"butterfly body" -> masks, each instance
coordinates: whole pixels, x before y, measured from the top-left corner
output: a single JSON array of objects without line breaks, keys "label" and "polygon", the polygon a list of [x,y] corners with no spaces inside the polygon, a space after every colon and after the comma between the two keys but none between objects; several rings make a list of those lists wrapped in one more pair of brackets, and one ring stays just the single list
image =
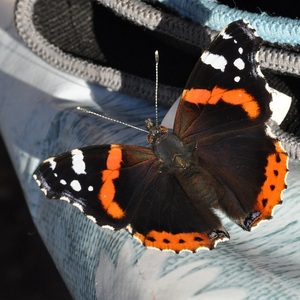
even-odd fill
[{"label": "butterfly body", "polygon": [[261,42],[251,27],[243,21],[236,21],[227,26],[216,38],[200,58],[185,87],[176,113],[173,130],[169,131],[166,127],[155,124],[148,118],[145,123],[148,133],[149,148],[137,146],[116,144],[85,147],[61,154],[46,160],[37,169],[34,174],[35,179],[48,198],[65,200],[81,208],[82,212],[100,226],[109,226],[116,229],[126,228],[146,246],[178,252],[183,250],[196,251],[200,248],[212,249],[219,242],[230,238],[214,209],[220,210],[242,228],[249,231],[261,221],[271,219],[274,206],[281,203],[281,193],[286,188],[285,179],[287,172],[287,156],[279,142],[268,133],[266,123],[271,117],[270,103],[271,99],[267,84],[260,70],[256,58]]},{"label": "butterfly body", "polygon": [[[212,175],[200,165],[200,161],[196,154],[196,143],[187,144],[172,132],[170,132],[163,126],[157,126],[149,127],[146,119],[146,127],[150,132],[148,139],[151,143],[152,149],[158,163],[158,172],[174,176],[180,187],[182,189],[193,205],[195,210],[199,209],[205,211],[204,205],[211,208],[218,207],[218,200],[222,195],[222,187],[217,185],[216,181]],[[216,228],[220,227],[219,234],[229,237],[229,235],[222,226],[218,218],[213,216],[212,214],[215,224],[212,228]]]}]

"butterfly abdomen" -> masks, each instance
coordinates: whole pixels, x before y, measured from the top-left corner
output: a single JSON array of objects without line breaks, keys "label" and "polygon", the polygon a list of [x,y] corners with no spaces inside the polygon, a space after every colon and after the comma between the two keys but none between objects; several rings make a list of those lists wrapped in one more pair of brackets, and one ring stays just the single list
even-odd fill
[{"label": "butterfly abdomen", "polygon": [[[188,145],[184,144],[181,139],[172,133],[167,133],[162,136],[160,136],[152,146],[155,154],[160,163],[159,171],[168,173],[176,178],[180,186],[197,211],[202,212],[208,207],[214,207],[218,205],[218,200],[224,193],[224,192],[219,184],[217,184],[216,179],[206,170],[200,165],[199,160],[192,149],[196,149],[196,146]],[[214,224],[213,228],[217,228],[221,225],[219,221],[216,217],[214,222],[208,222]],[[214,214],[209,214],[208,218],[214,218]]]}]

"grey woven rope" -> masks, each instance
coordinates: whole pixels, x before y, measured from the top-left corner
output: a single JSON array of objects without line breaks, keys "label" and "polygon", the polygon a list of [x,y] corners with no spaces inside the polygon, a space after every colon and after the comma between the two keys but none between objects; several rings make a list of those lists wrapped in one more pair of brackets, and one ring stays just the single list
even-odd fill
[{"label": "grey woven rope", "polygon": [[[154,94],[154,83],[150,80],[143,79],[133,75],[125,73],[115,69],[94,64],[65,53],[58,48],[48,42],[36,29],[33,23],[33,19],[34,5],[37,0],[21,0],[17,3],[16,14],[16,24],[20,35],[27,45],[38,55],[50,64],[66,72],[117,91],[121,90],[137,97],[141,97],[149,100],[153,100]],[[127,0],[98,0],[99,3],[114,10],[116,14],[139,26],[143,26],[148,29],[166,34],[175,38],[180,41],[199,48],[205,48],[216,32],[202,26],[161,11],[156,9],[149,5],[137,0],[125,1]],[[299,55],[293,52],[271,47],[263,47],[259,53],[259,58],[262,68],[264,68],[295,76],[300,76],[300,62]],[[166,105],[171,105],[181,92],[180,89],[175,88],[161,84],[159,88],[160,102]]]},{"label": "grey woven rope", "polygon": [[270,120],[268,124],[272,132],[280,142],[290,158],[298,160],[300,160],[300,139],[297,137],[284,131],[278,126],[276,122]]},{"label": "grey woven rope", "polygon": [[[16,24],[20,35],[30,49],[44,60],[50,64],[61,70],[89,81],[97,83],[112,90],[125,92],[134,96],[150,100],[154,100],[154,82],[115,69],[94,64],[82,59],[75,57],[64,52],[57,47],[49,43],[36,29],[33,23],[34,4],[38,0],[21,0],[17,2],[16,15]],[[96,0],[101,4],[114,10],[116,14],[139,26],[147,27],[148,29],[169,35],[183,42],[199,48],[205,48],[216,33],[208,28],[188,21],[156,9],[138,0]],[[276,72],[296,76],[300,76],[300,58],[298,53],[293,52],[269,46],[263,46],[259,53],[259,60],[262,68],[268,69]],[[273,132],[279,139],[290,156],[296,159],[300,159],[300,141],[295,137],[281,130],[277,125],[272,123],[270,127]],[[161,103],[171,106],[181,93],[181,89],[161,84],[159,85],[159,94]]]}]

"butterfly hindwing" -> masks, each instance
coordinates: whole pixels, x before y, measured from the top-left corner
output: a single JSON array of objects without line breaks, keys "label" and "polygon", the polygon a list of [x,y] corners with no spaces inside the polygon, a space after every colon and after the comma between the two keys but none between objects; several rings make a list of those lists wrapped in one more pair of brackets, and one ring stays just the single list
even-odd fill
[{"label": "butterfly hindwing", "polygon": [[149,172],[141,184],[144,187],[141,196],[141,203],[137,211],[132,220],[131,224],[134,230],[134,235],[140,239],[147,246],[162,249],[169,249],[178,252],[182,250],[186,250],[195,251],[199,248],[205,248],[212,249],[218,241],[229,238],[229,235],[223,227],[219,219],[209,206],[202,210],[197,209],[190,201],[183,189],[180,186],[174,176],[166,173],[161,173],[155,177],[155,173]]}]

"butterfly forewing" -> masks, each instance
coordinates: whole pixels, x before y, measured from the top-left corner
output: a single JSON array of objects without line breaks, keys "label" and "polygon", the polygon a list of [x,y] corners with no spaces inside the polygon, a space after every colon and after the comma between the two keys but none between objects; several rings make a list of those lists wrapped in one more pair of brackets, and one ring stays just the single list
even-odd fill
[{"label": "butterfly forewing", "polygon": [[[154,159],[153,152],[147,148],[135,146],[107,145],[101,146],[93,146],[76,149],[46,160],[38,167],[34,175],[42,190],[43,189],[47,197],[53,199],[63,199],[80,206],[85,214],[94,218],[96,223],[100,225],[110,225],[116,228],[122,228],[128,224],[135,207],[131,205],[130,198],[135,189],[131,186],[127,186],[127,180],[138,180],[138,176],[142,176],[133,167],[140,166],[137,170],[142,169],[145,164]],[[129,178],[120,178],[120,169],[127,168],[135,170]]]}]

